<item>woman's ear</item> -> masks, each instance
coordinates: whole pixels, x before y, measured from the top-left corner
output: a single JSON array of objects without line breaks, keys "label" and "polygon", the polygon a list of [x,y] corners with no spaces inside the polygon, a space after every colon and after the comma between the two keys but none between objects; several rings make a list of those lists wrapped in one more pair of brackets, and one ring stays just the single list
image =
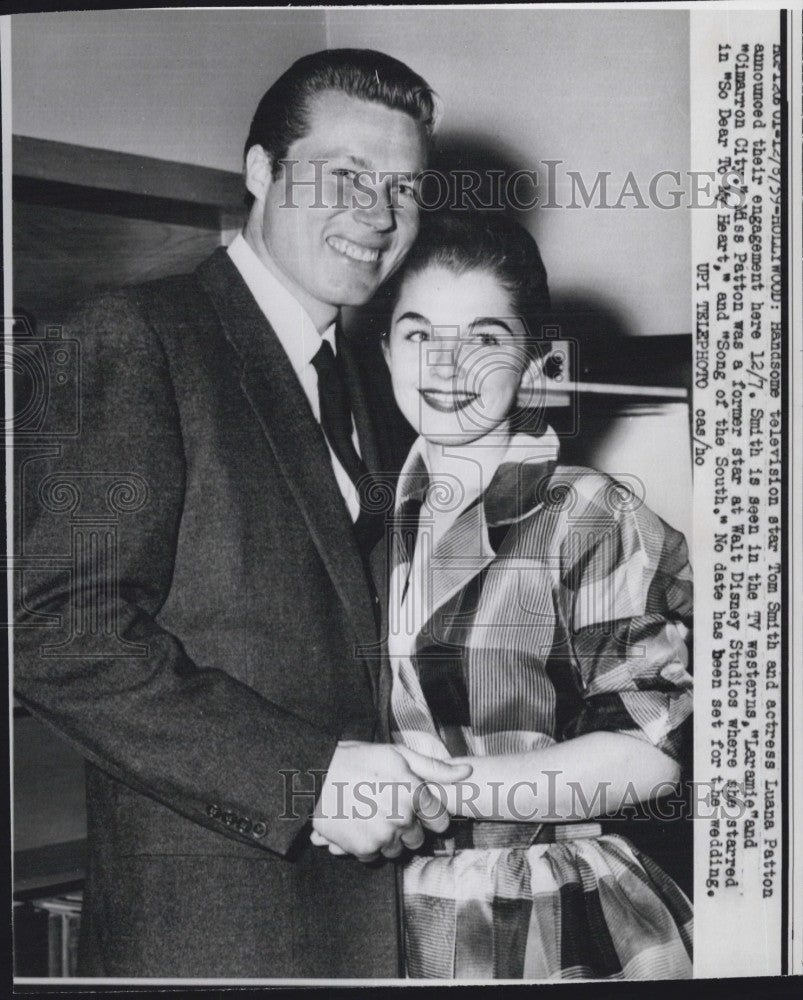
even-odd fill
[{"label": "woman's ear", "polygon": [[386,365],[390,368],[390,358],[389,335],[386,331],[381,336],[381,346],[382,352]]},{"label": "woman's ear", "polygon": [[272,172],[271,159],[262,146],[253,144],[246,154],[244,170],[244,176],[247,189],[257,201],[263,201],[272,180]]}]

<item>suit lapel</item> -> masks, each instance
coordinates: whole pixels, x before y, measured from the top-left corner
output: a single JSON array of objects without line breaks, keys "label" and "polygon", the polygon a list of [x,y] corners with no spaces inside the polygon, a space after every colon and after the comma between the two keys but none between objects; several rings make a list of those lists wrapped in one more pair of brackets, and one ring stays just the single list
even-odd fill
[{"label": "suit lapel", "polygon": [[351,520],[331,469],[330,456],[323,436],[296,375],[279,341],[225,250],[220,249],[198,269],[198,276],[211,298],[217,312],[224,334],[242,361],[241,385],[266,437],[360,642],[375,642],[376,625],[362,558],[357,545]]}]

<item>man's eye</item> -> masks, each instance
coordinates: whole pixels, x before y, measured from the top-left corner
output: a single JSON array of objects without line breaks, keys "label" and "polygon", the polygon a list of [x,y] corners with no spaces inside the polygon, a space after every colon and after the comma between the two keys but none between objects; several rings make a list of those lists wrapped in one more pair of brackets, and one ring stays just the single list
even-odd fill
[{"label": "man's eye", "polygon": [[414,343],[417,343],[429,340],[429,332],[422,329],[415,329],[410,331],[405,335],[405,339]]},{"label": "man's eye", "polygon": [[348,168],[334,168],[331,172],[333,176],[338,177],[348,178],[353,180],[356,175],[356,171]]}]

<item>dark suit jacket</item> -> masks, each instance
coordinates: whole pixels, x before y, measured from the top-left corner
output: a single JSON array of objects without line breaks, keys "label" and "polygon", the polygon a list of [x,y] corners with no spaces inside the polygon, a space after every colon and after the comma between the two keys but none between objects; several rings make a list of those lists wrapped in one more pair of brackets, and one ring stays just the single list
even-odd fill
[{"label": "dark suit jacket", "polygon": [[[325,771],[338,739],[387,737],[378,660],[356,655],[356,646],[377,642],[376,608],[348,513],[334,479],[324,438],[286,356],[233,264],[221,248],[191,275],[166,279],[101,298],[84,309],[68,336],[80,340],[80,434],[27,452],[18,477],[25,559],[16,643],[15,687],[21,700],[81,749],[87,762],[89,850],[81,960],[83,974],[128,977],[377,977],[398,975],[398,927],[394,867],[332,858],[307,840],[313,794],[286,801],[289,786],[312,788],[311,770]],[[359,353],[344,346],[361,449],[370,469],[394,469],[400,460],[394,444],[373,431],[392,419],[388,392],[373,396],[361,380]],[[49,431],[59,433],[56,402]]]}]

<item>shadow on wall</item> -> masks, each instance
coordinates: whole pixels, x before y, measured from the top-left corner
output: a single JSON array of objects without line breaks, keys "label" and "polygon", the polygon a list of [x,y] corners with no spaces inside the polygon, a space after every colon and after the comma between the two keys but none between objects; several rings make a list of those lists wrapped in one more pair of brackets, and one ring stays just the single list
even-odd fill
[{"label": "shadow on wall", "polygon": [[[572,290],[553,298],[553,317],[561,338],[569,342],[572,359],[572,376],[577,381],[600,385],[684,389],[691,394],[691,338],[689,334],[649,336],[634,336],[627,330],[622,314],[608,303]],[[579,394],[574,431],[562,435],[565,461],[594,465],[593,457],[605,440],[613,420],[628,415],[660,415],[667,402],[626,396]],[[685,456],[689,441],[678,442]]]},{"label": "shadow on wall", "polygon": [[[468,133],[455,132],[436,137],[429,172],[448,178],[448,205],[469,209],[505,210],[537,238],[534,224],[537,220],[537,209],[534,204],[537,194],[529,167],[519,161],[497,140]],[[422,184],[422,196],[425,206],[443,206],[447,201],[447,194],[443,184],[439,189],[435,180]]]}]

